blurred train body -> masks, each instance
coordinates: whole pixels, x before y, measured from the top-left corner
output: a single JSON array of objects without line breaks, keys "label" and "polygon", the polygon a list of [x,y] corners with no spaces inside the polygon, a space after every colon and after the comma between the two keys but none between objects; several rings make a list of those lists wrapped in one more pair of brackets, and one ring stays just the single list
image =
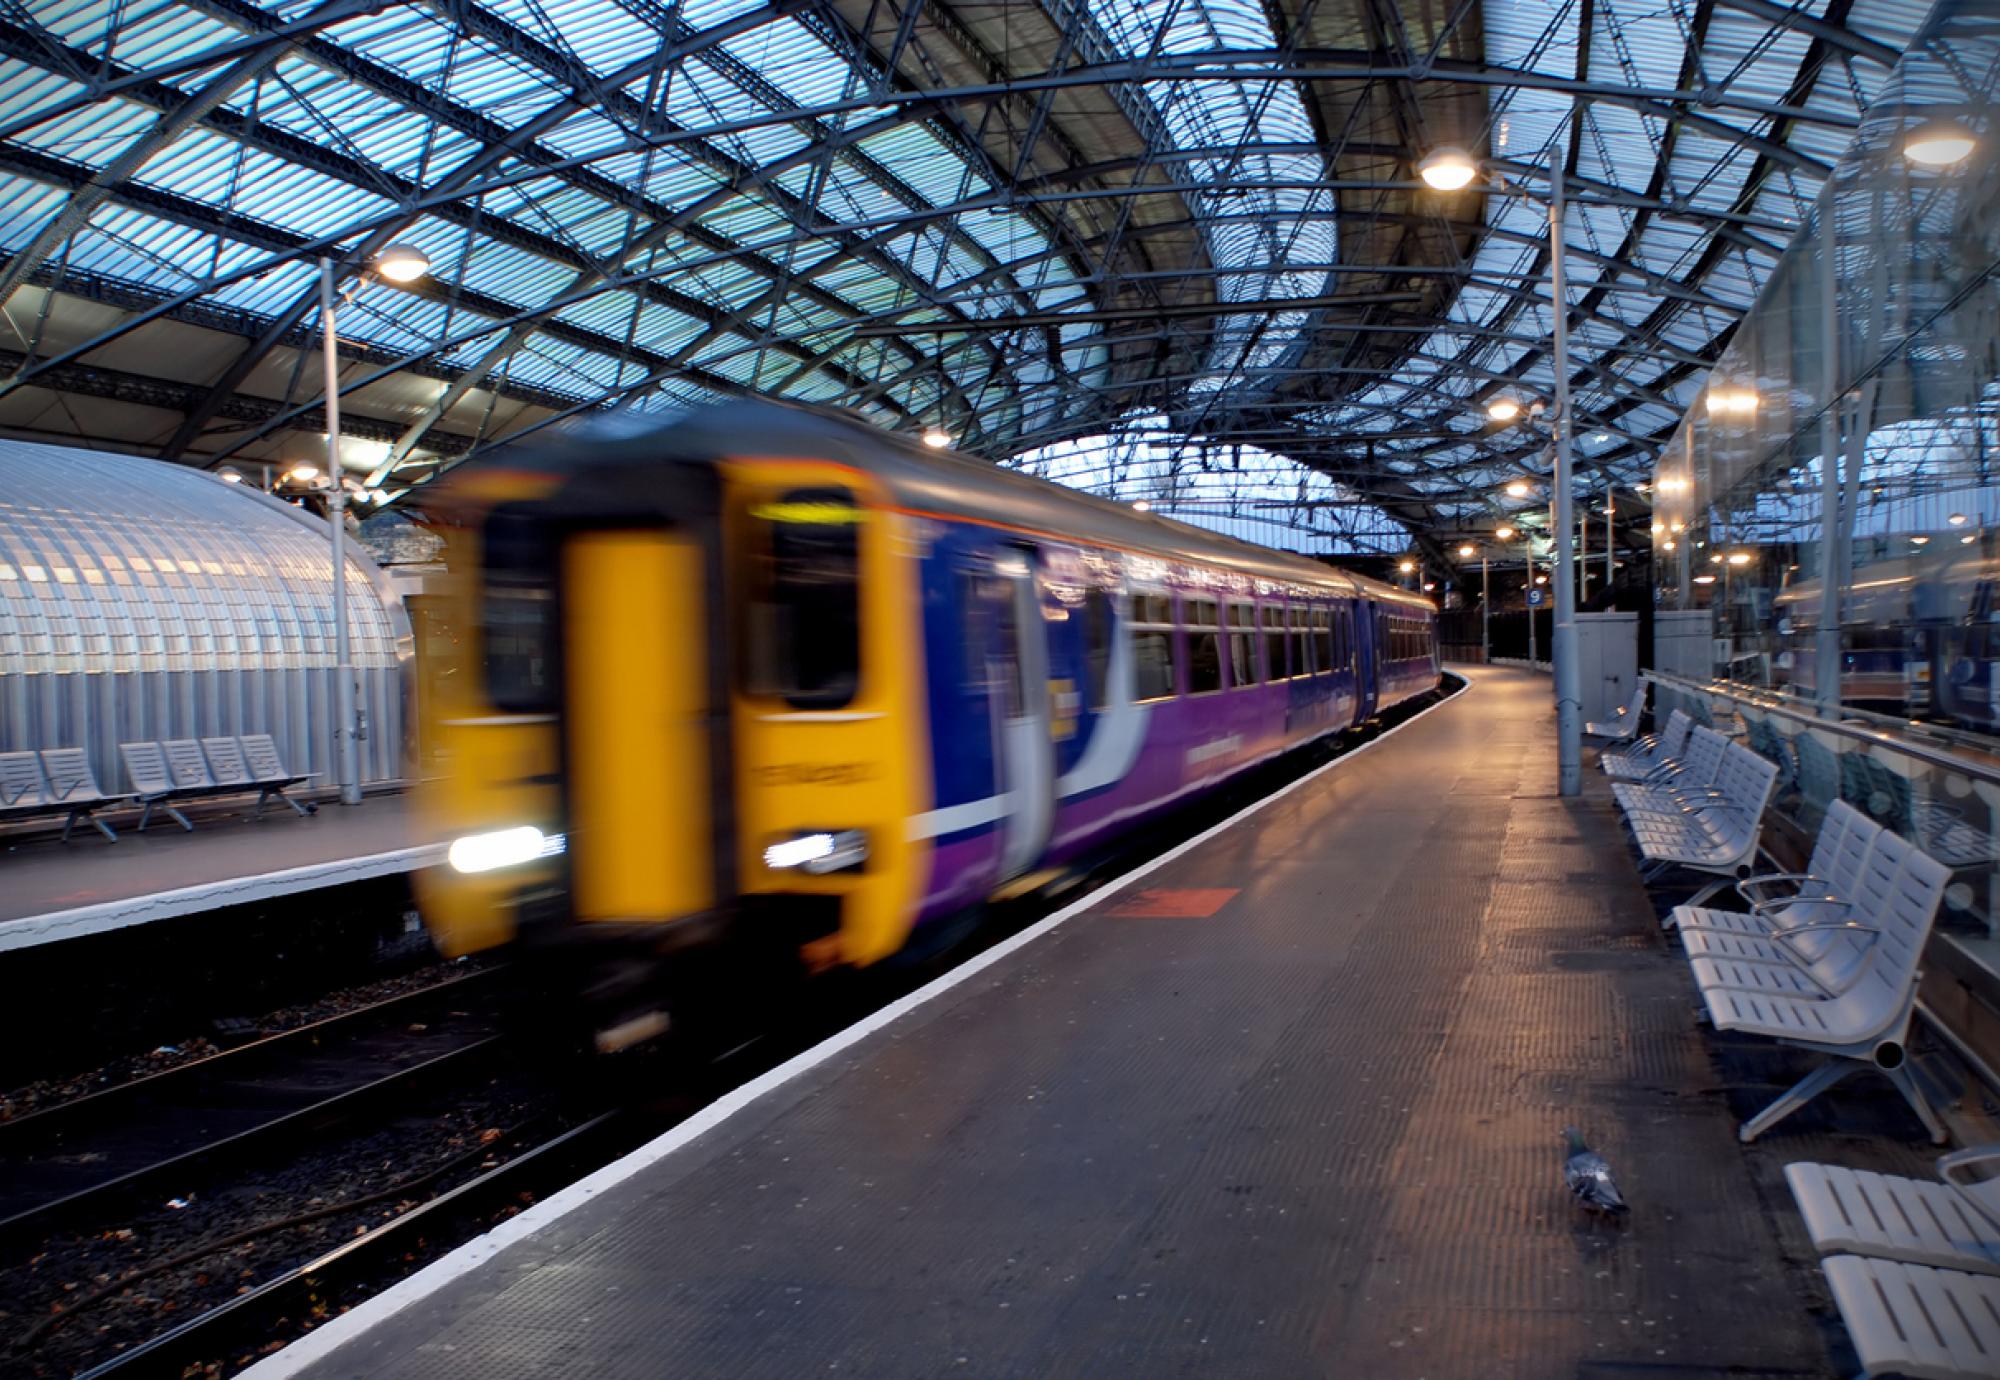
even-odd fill
[{"label": "blurred train body", "polygon": [[1243,544],[962,457],[909,444],[848,419],[772,404],[734,404],[641,434],[587,435],[510,448],[442,485],[460,635],[423,665],[426,729],[443,770],[423,794],[430,823],[452,842],[451,865],[426,883],[423,910],[442,948],[454,955],[508,943],[551,953],[618,952],[651,960],[744,937],[818,967],[877,963],[936,925],[1090,854],[1249,767],[1434,689],[1439,677],[1434,609],[1427,600],[1310,561]]},{"label": "blurred train body", "polygon": [[[1982,545],[1954,545],[1940,550],[1873,562],[1861,568],[1841,599],[1842,703],[1913,719],[1927,719],[1990,732],[2000,728],[2000,557]],[[1818,578],[1793,582],[1775,598],[1779,644],[1773,681],[1797,695],[1814,698],[1817,681],[1816,649],[1822,587]]]}]

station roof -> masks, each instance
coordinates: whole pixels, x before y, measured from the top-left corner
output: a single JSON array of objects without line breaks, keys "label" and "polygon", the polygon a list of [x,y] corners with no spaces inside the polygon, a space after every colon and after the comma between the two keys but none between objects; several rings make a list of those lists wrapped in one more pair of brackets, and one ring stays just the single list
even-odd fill
[{"label": "station roof", "polygon": [[[1123,493],[1140,434],[1165,508],[1188,490],[1312,531],[1358,504],[1383,517],[1373,544],[1430,543],[1547,501],[1503,486],[1547,474],[1545,430],[1487,418],[1498,395],[1531,409],[1553,395],[1547,199],[1553,162],[1565,168],[1573,400],[1580,484],[1639,484],[1924,16],[1922,0],[1116,0],[56,0],[0,13],[0,430],[217,466],[319,459],[325,450],[317,259],[337,261],[344,464],[389,497],[496,443],[611,406],[667,408],[753,390],[859,409],[894,429],[943,429],[965,451]],[[1417,160],[1448,144],[1480,161],[1472,188],[1443,194],[1417,180]],[[366,268],[389,243],[419,245],[432,271],[406,287]]]}]

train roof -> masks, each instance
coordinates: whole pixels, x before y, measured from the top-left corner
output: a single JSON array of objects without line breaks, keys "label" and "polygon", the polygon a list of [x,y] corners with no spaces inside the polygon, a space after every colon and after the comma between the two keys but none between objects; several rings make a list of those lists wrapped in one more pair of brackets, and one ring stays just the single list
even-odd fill
[{"label": "train roof", "polygon": [[834,460],[864,470],[888,485],[900,505],[920,512],[1042,531],[1138,552],[1163,560],[1206,563],[1275,582],[1348,583],[1356,595],[1432,611],[1435,604],[1412,592],[1304,557],[1244,542],[947,450],[929,447],[871,425],[852,415],[787,403],[749,399],[702,408],[648,425],[628,414],[495,452],[494,464],[531,458],[538,467],[565,469],[613,459],[662,459],[662,454],[695,457],[785,453]]}]

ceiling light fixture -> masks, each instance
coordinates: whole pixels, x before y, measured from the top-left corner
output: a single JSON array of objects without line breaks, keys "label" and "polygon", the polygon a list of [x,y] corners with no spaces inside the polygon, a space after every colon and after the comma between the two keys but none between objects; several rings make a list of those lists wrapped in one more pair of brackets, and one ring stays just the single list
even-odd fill
[{"label": "ceiling light fixture", "polygon": [[1444,146],[1433,151],[1418,163],[1418,172],[1423,181],[1433,189],[1447,192],[1459,190],[1469,185],[1477,175],[1477,166],[1467,152],[1455,146]]},{"label": "ceiling light fixture", "polygon": [[1903,156],[1911,162],[1926,167],[1946,167],[1963,161],[1976,147],[1976,140],[1963,126],[1949,120],[1933,120],[1921,125],[1906,138],[1902,147]]},{"label": "ceiling light fixture", "polygon": [[1486,408],[1488,416],[1494,420],[1502,422],[1509,422],[1520,416],[1521,408],[1519,403],[1511,398],[1499,397],[1491,401]]},{"label": "ceiling light fixture", "polygon": [[1528,496],[1531,487],[1524,481],[1516,480],[1507,485],[1505,491],[1509,497],[1520,498]]},{"label": "ceiling light fixture", "polygon": [[431,262],[427,254],[417,246],[404,241],[386,246],[374,259],[374,267],[384,278],[399,284],[412,283],[430,271]]},{"label": "ceiling light fixture", "polygon": [[922,439],[926,446],[936,449],[944,448],[950,445],[952,440],[951,434],[939,427],[931,427],[924,432]]}]

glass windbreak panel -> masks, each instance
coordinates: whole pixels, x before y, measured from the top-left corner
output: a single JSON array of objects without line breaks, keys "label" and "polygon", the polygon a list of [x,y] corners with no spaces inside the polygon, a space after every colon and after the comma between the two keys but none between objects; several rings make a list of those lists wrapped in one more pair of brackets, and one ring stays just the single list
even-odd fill
[{"label": "glass windbreak panel", "polygon": [[558,708],[557,599],[555,584],[555,551],[546,516],[524,508],[500,507],[490,515],[484,527],[480,619],[483,674],[488,702],[504,712],[549,713]]},{"label": "glass windbreak panel", "polygon": [[790,491],[779,500],[752,506],[748,547],[745,688],[750,694],[780,697],[799,708],[839,708],[851,702],[859,686],[861,655],[859,566],[861,510],[846,488],[826,487]]},{"label": "glass windbreak panel", "polygon": [[1218,619],[1218,607],[1215,601],[1195,599],[1184,601],[1188,655],[1188,694],[1202,694],[1220,690],[1222,686],[1221,641]]}]

